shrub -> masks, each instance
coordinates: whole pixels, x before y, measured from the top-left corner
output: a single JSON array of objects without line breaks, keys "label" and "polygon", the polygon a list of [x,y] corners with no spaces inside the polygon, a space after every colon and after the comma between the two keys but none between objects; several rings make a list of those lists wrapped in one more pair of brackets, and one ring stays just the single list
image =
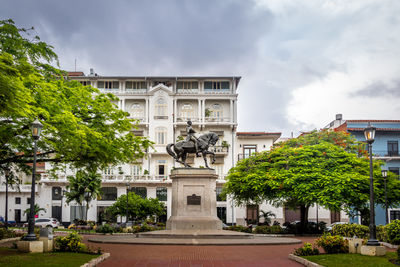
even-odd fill
[{"label": "shrub", "polygon": [[319,254],[319,250],[315,247],[313,247],[311,243],[305,243],[304,246],[297,249],[295,249],[294,254],[298,256],[306,256],[317,255]]},{"label": "shrub", "polygon": [[81,242],[82,241],[82,237],[78,234],[75,232],[73,232],[63,237],[57,237],[55,240],[55,245],[57,250],[61,252],[88,252],[86,245]]},{"label": "shrub", "polygon": [[0,239],[14,238],[15,237],[21,236],[21,234],[16,232],[15,231],[4,228],[0,228]]},{"label": "shrub", "polygon": [[110,233],[114,233],[114,228],[108,224],[103,224],[105,225],[101,225],[97,227],[95,231],[98,233],[104,233],[102,234]]},{"label": "shrub", "polygon": [[397,260],[400,264],[400,245],[397,250],[397,256],[398,258]]},{"label": "shrub", "polygon": [[399,245],[400,245],[400,220],[394,220],[389,224],[385,226],[385,230],[387,237],[387,241],[392,244]]},{"label": "shrub", "polygon": [[279,225],[273,225],[271,226],[265,225],[263,226],[257,226],[255,229],[255,233],[260,234],[280,234],[284,231],[283,230]]},{"label": "shrub", "polygon": [[377,239],[380,241],[386,242],[388,241],[387,238],[387,233],[385,227],[385,226],[380,225],[376,227],[376,231]]},{"label": "shrub", "polygon": [[235,231],[248,233],[252,233],[252,228],[239,225],[235,225],[233,226],[228,226],[226,229],[226,230]]},{"label": "shrub", "polygon": [[346,253],[348,252],[348,241],[344,239],[341,236],[337,235],[331,236],[333,235],[328,234],[324,235],[316,240],[316,244],[320,247],[322,247],[327,254]]},{"label": "shrub", "polygon": [[365,239],[369,237],[369,229],[367,226],[356,224],[338,224],[333,227],[332,231],[332,235],[337,235],[347,237],[352,237],[356,236],[359,238]]}]

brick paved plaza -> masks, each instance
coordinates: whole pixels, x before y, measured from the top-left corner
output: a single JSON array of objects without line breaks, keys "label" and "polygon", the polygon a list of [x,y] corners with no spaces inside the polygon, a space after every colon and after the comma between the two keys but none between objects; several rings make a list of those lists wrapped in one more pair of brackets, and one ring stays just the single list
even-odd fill
[{"label": "brick paved plaza", "polygon": [[[292,252],[294,248],[298,248],[302,244],[286,245],[238,246],[200,246],[138,245],[105,244],[87,243],[94,248],[100,247],[105,251],[111,253],[111,257],[99,265],[99,267],[112,266],[116,266],[120,267],[127,266],[174,266],[178,267],[189,266],[203,267],[210,266],[227,266],[231,267],[242,266],[302,266],[288,259],[288,254]],[[313,242],[315,238],[311,237],[302,237],[298,238],[304,242]]]}]

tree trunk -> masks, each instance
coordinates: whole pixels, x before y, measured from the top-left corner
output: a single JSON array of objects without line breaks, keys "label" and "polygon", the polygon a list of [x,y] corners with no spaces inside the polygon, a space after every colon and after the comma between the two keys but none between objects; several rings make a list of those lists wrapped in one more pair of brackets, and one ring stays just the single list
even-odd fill
[{"label": "tree trunk", "polygon": [[300,233],[303,234],[306,232],[306,228],[308,223],[308,215],[309,207],[311,206],[301,205],[300,206]]},{"label": "tree trunk", "polygon": [[85,220],[88,221],[88,211],[90,202],[87,200],[86,201],[86,211]]}]

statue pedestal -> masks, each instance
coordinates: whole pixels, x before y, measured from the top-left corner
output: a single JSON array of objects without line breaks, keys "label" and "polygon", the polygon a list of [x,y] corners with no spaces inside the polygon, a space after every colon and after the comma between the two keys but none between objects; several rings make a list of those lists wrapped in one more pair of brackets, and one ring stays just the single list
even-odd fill
[{"label": "statue pedestal", "polygon": [[222,230],[222,221],[217,217],[216,200],[216,180],[218,176],[216,175],[214,170],[202,168],[178,168],[171,171],[172,187],[172,210],[171,215],[166,224],[166,230]]}]

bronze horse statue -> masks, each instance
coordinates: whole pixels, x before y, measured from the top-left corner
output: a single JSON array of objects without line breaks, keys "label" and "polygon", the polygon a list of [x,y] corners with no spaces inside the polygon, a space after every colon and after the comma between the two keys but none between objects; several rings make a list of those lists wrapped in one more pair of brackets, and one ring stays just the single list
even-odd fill
[{"label": "bronze horse statue", "polygon": [[[196,153],[195,145],[193,141],[186,142],[184,141],[180,141],[175,144],[171,143],[166,146],[166,149],[169,155],[173,157],[176,161],[182,164],[186,167],[192,167],[186,163],[187,153]],[[209,145],[215,145],[219,138],[217,134],[211,132],[206,134],[202,135],[198,138],[198,147],[199,151],[196,152],[201,153],[205,162],[205,167],[211,169],[208,165],[206,156],[209,154],[213,156],[212,161],[212,165],[216,159],[215,152],[208,151]],[[174,147],[172,151],[172,146]]]}]

